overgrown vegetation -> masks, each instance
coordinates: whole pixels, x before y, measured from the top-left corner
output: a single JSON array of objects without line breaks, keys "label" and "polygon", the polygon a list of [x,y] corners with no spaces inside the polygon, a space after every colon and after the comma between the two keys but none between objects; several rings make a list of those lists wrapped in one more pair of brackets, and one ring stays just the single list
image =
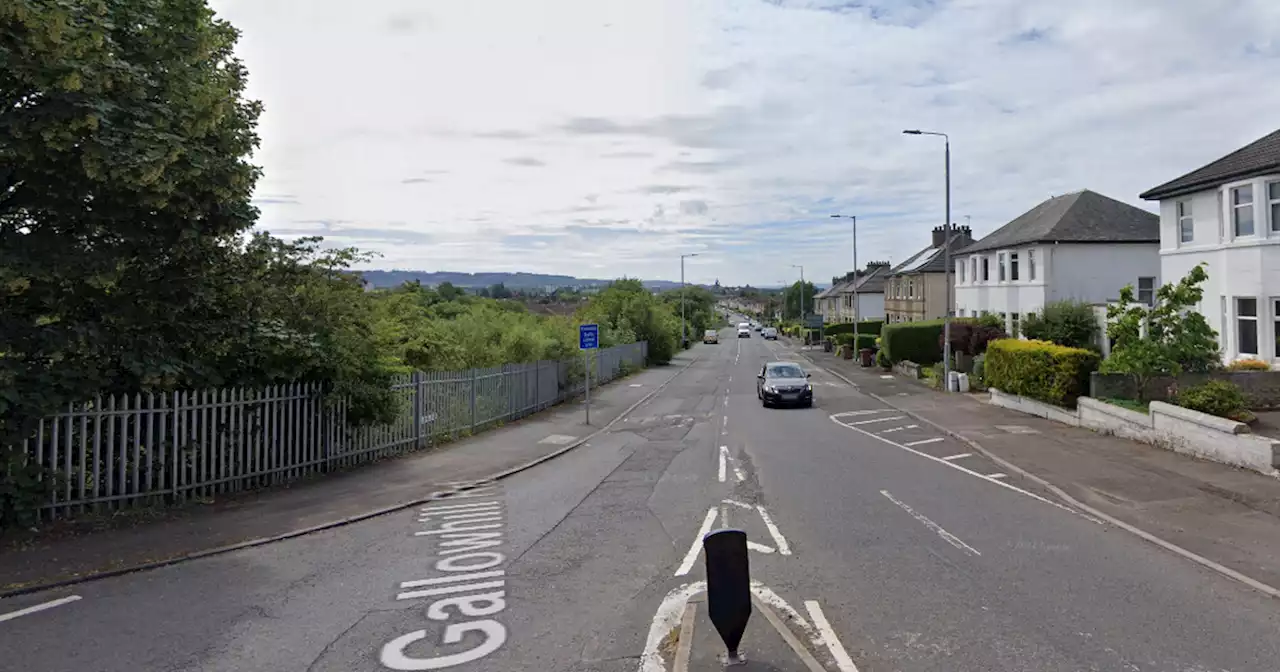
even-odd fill
[{"label": "overgrown vegetation", "polygon": [[1095,336],[1098,331],[1098,325],[1091,305],[1080,301],[1062,300],[1046,304],[1040,313],[1030,315],[1022,322],[1021,331],[1029,339],[1046,341],[1069,347],[1098,349]]},{"label": "overgrown vegetation", "polygon": [[1134,291],[1131,285],[1122,289],[1118,303],[1108,307],[1108,334],[1114,341],[1110,355],[1102,364],[1101,371],[1105,373],[1125,373],[1134,377],[1141,401],[1150,379],[1159,376],[1176,376],[1182,373],[1207,372],[1220,366],[1220,355],[1215,332],[1195,308],[1203,298],[1202,284],[1208,277],[1202,263],[1196,266],[1180,281],[1163,285],[1157,290],[1155,306],[1151,307],[1134,302]]},{"label": "overgrown vegetation", "polygon": [[1227,365],[1226,370],[1236,372],[1245,371],[1271,371],[1270,365],[1260,360],[1254,359],[1243,359],[1234,361]]},{"label": "overgrown vegetation", "polygon": [[1063,346],[1043,341],[1010,339],[992,341],[988,347],[984,363],[983,378],[986,385],[1008,393],[1027,397],[1066,407],[1073,407],[1077,398],[1087,393],[1090,374],[1098,368],[1099,354],[1090,350]]}]

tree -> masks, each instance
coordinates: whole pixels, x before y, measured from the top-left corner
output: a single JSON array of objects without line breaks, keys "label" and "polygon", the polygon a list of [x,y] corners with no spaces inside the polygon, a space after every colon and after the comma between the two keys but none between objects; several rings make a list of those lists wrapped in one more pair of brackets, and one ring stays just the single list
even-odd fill
[{"label": "tree", "polygon": [[506,288],[504,283],[495,283],[488,289],[488,297],[496,299],[508,299],[513,297],[511,290]]},{"label": "tree", "polygon": [[1031,339],[1047,341],[1070,347],[1099,349],[1095,336],[1099,330],[1092,306],[1080,301],[1062,300],[1046,304],[1040,314],[1028,316],[1022,323],[1022,334]]},{"label": "tree", "polygon": [[26,433],[32,420],[59,405],[102,391],[126,390],[171,381],[204,382],[220,377],[212,365],[247,326],[240,311],[245,295],[236,275],[244,249],[241,238],[258,216],[249,199],[260,171],[246,160],[258,141],[255,128],[261,105],[242,99],[247,73],[233,53],[238,31],[215,17],[203,0],[83,0],[72,2],[9,0],[0,6],[0,254],[0,446]]},{"label": "tree", "polygon": [[601,330],[602,346],[648,340],[649,346],[649,358],[653,363],[665,364],[674,356],[678,344],[680,327],[678,315],[672,313],[668,304],[661,302],[638,280],[624,278],[614,282],[594,296],[579,312],[578,316],[581,321],[599,323]]},{"label": "tree", "polygon": [[802,302],[804,313],[813,313],[816,309],[814,298],[818,292],[814,284],[807,281],[803,283],[798,281],[785,289],[783,297],[783,305],[784,319],[792,320],[802,318]]},{"label": "tree", "polygon": [[1160,376],[1176,376],[1185,372],[1207,372],[1220,365],[1220,354],[1215,332],[1200,313],[1195,310],[1203,298],[1202,284],[1208,277],[1203,265],[1199,264],[1178,282],[1163,285],[1157,290],[1155,304],[1152,308],[1134,302],[1134,291],[1131,285],[1122,289],[1119,302],[1108,307],[1108,334],[1114,341],[1110,356],[1101,364],[1100,371],[1104,373],[1126,373],[1134,377],[1140,399],[1144,398],[1147,384],[1152,378]]},{"label": "tree", "polygon": [[665,292],[661,294],[662,301],[677,319],[681,314],[681,305],[683,296],[685,322],[688,336],[691,341],[700,339],[703,331],[712,327],[716,320],[715,311],[715,296],[705,288],[693,286],[687,286],[681,288]]},{"label": "tree", "polygon": [[442,300],[447,302],[457,300],[465,296],[465,291],[457,287],[450,282],[445,281],[436,286],[436,291]]}]

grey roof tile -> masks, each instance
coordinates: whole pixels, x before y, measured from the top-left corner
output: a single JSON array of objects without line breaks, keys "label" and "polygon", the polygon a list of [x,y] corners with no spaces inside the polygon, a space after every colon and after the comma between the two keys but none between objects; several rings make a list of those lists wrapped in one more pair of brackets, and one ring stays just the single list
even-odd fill
[{"label": "grey roof tile", "polygon": [[1217,187],[1235,180],[1280,171],[1280,130],[1277,130],[1219,159],[1175,179],[1143,192],[1139,197],[1145,200],[1159,200]]},{"label": "grey roof tile", "polygon": [[1080,243],[1159,243],[1159,218],[1156,214],[1088,190],[1077,192],[1051,198],[1039,204],[975,243],[961,250],[961,254],[1006,248],[1024,244],[1045,242]]}]

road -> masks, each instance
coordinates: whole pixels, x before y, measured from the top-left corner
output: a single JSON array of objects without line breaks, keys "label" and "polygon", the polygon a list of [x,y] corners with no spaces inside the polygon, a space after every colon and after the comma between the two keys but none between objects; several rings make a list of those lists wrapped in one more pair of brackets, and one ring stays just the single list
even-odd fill
[{"label": "road", "polygon": [[[715,639],[697,601],[704,572],[696,543],[702,531],[731,525],[749,534],[755,591],[823,670],[836,671],[1271,671],[1280,659],[1280,608],[1269,598],[1054,502],[943,436],[896,414],[821,371],[813,371],[817,405],[808,409],[762,409],[755,393],[755,375],[764,361],[788,357],[782,345],[723,331],[720,345],[698,345],[699,360],[614,429],[560,458],[456,499],[272,545],[8,601],[0,609],[0,669],[30,671],[449,670],[654,671],[674,668],[672,635],[688,598],[696,605],[690,670],[720,669]],[[810,670],[758,608],[743,644],[750,670]]]}]

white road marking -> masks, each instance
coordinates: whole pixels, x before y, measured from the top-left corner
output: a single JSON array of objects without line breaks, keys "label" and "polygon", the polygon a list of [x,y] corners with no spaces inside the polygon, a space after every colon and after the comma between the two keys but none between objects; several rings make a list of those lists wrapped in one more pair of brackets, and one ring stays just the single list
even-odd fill
[{"label": "white road marking", "polygon": [[501,588],[505,585],[505,581],[494,581],[471,584],[439,586],[422,590],[399,593],[395,599],[399,600],[416,599],[432,596]]},{"label": "white road marking", "polygon": [[835,423],[890,445],[957,470],[1018,493],[1087,519],[1098,524],[1103,524],[1099,520],[1081,513],[1067,506],[1058,503],[1026,490],[987,476],[953,463],[896,442],[890,439],[843,422],[834,417],[830,419]]},{"label": "white road marking", "polygon": [[892,416],[859,421],[851,423],[853,425],[862,425],[904,419],[906,416],[899,415],[897,416]]},{"label": "white road marking", "polygon": [[445,576],[428,579],[401,582],[400,588],[412,588],[449,583],[453,583],[477,579],[494,578],[504,576],[504,570],[495,570],[489,571]]},{"label": "white road marking", "polygon": [[644,385],[637,383],[633,383],[635,384],[630,384],[629,387],[633,387],[633,388],[637,387],[641,387]]},{"label": "white road marking", "polygon": [[892,379],[895,377],[892,375],[887,374],[883,374],[879,377],[882,379]]},{"label": "white road marking", "polygon": [[972,456],[972,453],[968,453],[964,453],[953,455],[942,458],[943,460],[950,461],[961,459]]},{"label": "white road marking", "polygon": [[718,467],[718,482],[725,482],[726,478],[728,451],[727,446],[719,446]]},{"label": "white road marking", "polygon": [[905,511],[914,518],[936,533],[945,541],[957,548],[981,556],[980,552],[966,544],[962,541],[922,514],[915,511],[909,506],[893,497],[887,490],[880,490],[881,494]]},{"label": "white road marking", "polygon": [[868,410],[859,410],[834,414],[832,417],[858,416],[865,415],[870,415],[879,413],[894,412],[893,409],[872,409]]},{"label": "white road marking", "polygon": [[728,418],[726,414],[723,418],[722,426],[727,427],[727,424]]},{"label": "white road marking", "polygon": [[717,507],[711,507],[682,562],[673,576],[682,576],[688,574],[701,551],[703,538],[709,533],[718,513]]},{"label": "white road marking", "polygon": [[858,672],[858,669],[839,640],[817,601],[807,600],[804,604],[822,640],[832,655],[840,672]]},{"label": "white road marking", "polygon": [[667,668],[659,650],[662,642],[677,624],[688,601],[694,596],[705,590],[705,582],[700,581],[675,588],[665,596],[654,616],[647,637],[645,647],[640,658],[639,672],[666,672]]},{"label": "white road marking", "polygon": [[995,479],[1002,479],[1007,478],[1007,474],[1001,472],[998,472],[987,475],[988,478]]},{"label": "white road marking", "polygon": [[4,622],[35,613],[78,601],[82,599],[78,594],[35,605],[22,609],[4,614],[0,614],[0,622]]},{"label": "white road marking", "polygon": [[770,534],[778,548],[781,555],[790,555],[791,551],[788,543],[763,506],[757,505],[757,509]]},{"label": "white road marking", "polygon": [[909,446],[913,446],[929,444],[943,441],[944,439],[940,437],[935,437],[933,438],[925,439],[911,442],[907,442],[905,445]]},{"label": "white road marking", "polygon": [[776,552],[774,548],[752,541],[747,541],[747,549],[769,554]]},{"label": "white road marking", "polygon": [[879,434],[884,434],[891,433],[908,429],[912,429],[920,427],[919,425],[911,424],[912,425],[907,425],[889,429],[880,431]]}]

